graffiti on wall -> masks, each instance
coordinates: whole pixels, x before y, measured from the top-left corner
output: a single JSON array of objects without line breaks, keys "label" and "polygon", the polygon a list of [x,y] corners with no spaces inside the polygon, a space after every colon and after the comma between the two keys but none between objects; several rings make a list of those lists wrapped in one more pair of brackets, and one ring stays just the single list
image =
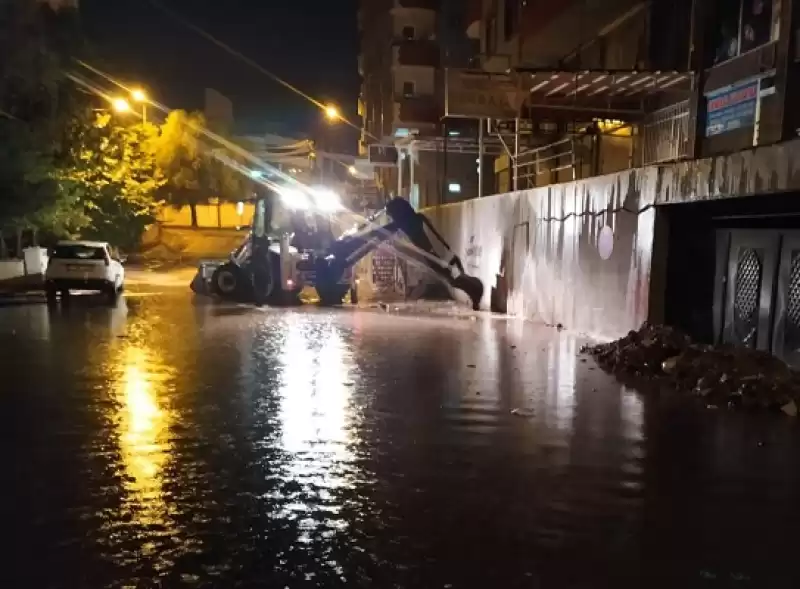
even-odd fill
[{"label": "graffiti on wall", "polygon": [[476,269],[480,267],[482,251],[482,246],[476,243],[474,234],[469,239],[468,246],[465,253],[465,267],[467,268]]},{"label": "graffiti on wall", "polygon": [[406,287],[405,272],[405,262],[393,253],[379,249],[372,255],[372,283],[375,290],[381,293],[388,293],[405,294]]}]

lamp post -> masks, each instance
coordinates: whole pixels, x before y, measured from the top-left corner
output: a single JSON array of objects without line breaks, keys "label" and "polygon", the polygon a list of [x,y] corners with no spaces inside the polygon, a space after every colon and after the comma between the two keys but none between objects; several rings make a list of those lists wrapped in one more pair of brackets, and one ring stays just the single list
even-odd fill
[{"label": "lamp post", "polygon": [[131,92],[131,96],[134,101],[142,105],[142,119],[143,123],[147,123],[147,104],[148,100],[147,95],[143,90],[139,89],[135,89]]},{"label": "lamp post", "polygon": [[[330,103],[322,107],[326,122],[332,125],[336,124],[343,120],[343,119],[340,109],[335,105]],[[324,141],[321,141],[323,150],[331,150],[331,142],[330,131],[326,129],[323,132],[321,138]],[[318,161],[321,167],[321,181],[325,181],[325,170],[326,162],[323,160],[326,158],[322,158]]]}]

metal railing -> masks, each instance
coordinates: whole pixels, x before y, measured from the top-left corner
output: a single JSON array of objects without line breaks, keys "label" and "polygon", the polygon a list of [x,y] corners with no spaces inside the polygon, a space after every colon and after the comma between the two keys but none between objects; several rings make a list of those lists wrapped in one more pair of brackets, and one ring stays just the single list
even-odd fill
[{"label": "metal railing", "polygon": [[654,112],[647,116],[641,127],[641,164],[644,166],[680,160],[689,156],[689,101],[684,101]]},{"label": "metal railing", "polygon": [[571,169],[571,181],[576,179],[575,165],[576,167],[575,138],[571,136],[558,141],[542,146],[520,152],[515,159],[514,164],[518,181],[517,189],[525,189],[532,188],[538,185],[538,177],[545,174],[552,174]]}]

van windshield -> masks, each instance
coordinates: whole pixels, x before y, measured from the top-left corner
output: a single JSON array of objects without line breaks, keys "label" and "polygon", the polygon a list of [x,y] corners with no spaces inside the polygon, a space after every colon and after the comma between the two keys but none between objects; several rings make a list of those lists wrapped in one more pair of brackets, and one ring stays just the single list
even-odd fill
[{"label": "van windshield", "polygon": [[77,260],[106,260],[105,252],[103,248],[76,244],[60,245],[55,248],[53,252],[52,258],[58,259]]}]

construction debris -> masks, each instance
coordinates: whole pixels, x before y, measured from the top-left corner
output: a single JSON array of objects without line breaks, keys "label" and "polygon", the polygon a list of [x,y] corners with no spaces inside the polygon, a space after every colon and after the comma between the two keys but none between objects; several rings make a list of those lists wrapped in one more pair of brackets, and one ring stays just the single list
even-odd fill
[{"label": "construction debris", "polygon": [[725,346],[711,346],[694,342],[679,330],[666,326],[645,323],[639,330],[629,332],[627,336],[610,343],[584,347],[581,352],[591,354],[603,369],[620,377],[659,381],[680,392],[698,397],[709,407],[780,410],[796,418],[800,404],[800,374],[769,353],[750,349]]}]

